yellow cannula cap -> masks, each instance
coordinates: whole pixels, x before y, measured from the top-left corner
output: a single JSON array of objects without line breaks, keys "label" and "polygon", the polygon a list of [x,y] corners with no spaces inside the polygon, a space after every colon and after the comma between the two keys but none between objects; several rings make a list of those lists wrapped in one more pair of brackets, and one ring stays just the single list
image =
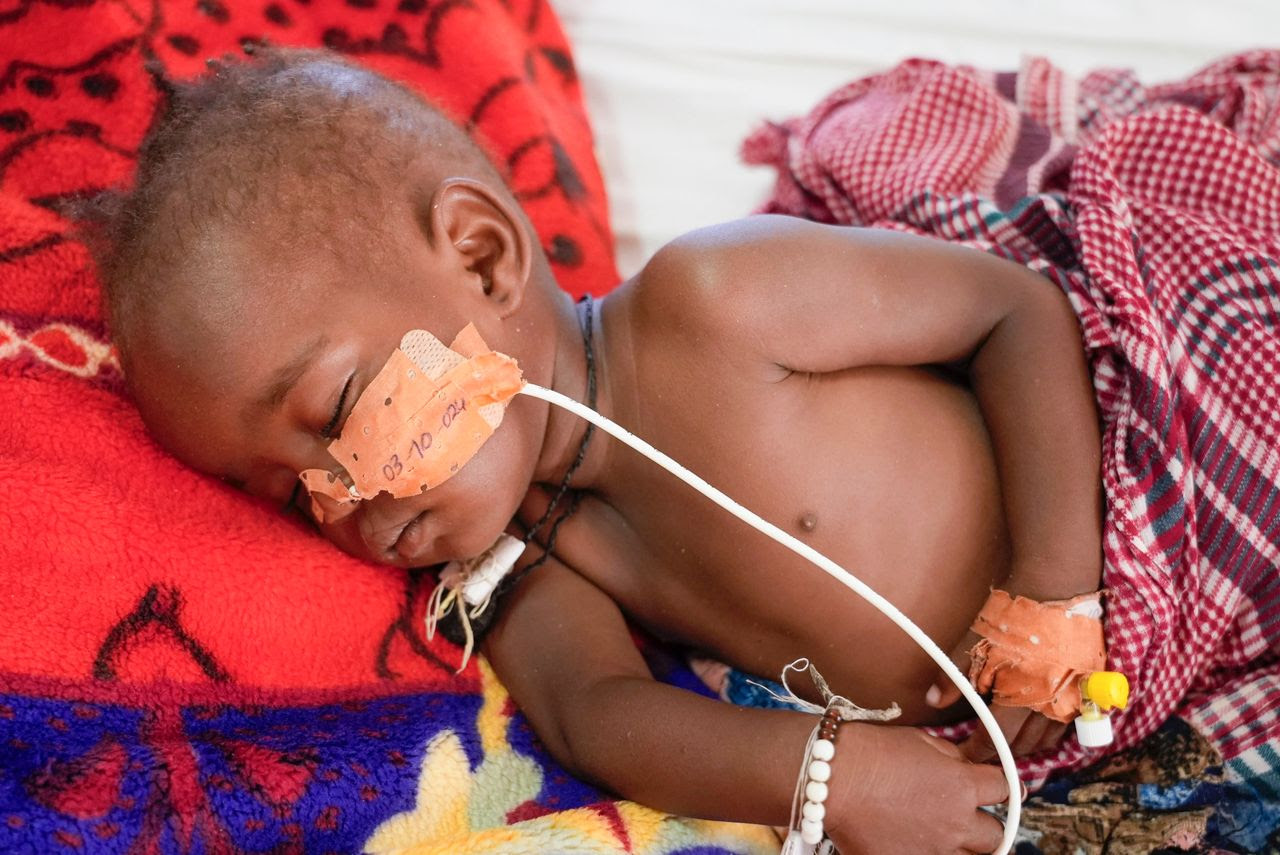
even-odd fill
[{"label": "yellow cannula cap", "polygon": [[1084,681],[1081,690],[1085,699],[1092,701],[1104,710],[1114,707],[1122,709],[1128,705],[1129,685],[1125,674],[1108,671],[1092,672]]}]

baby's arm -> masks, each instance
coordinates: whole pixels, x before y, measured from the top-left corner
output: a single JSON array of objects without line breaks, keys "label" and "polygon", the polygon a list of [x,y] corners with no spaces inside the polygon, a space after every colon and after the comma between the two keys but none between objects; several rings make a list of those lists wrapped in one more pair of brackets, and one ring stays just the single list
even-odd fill
[{"label": "baby's arm", "polygon": [[[1099,426],[1078,323],[1063,292],[1042,276],[993,255],[931,239],[885,231],[826,226],[783,217],[757,217],[693,233],[669,245],[650,263],[645,279],[662,299],[711,319],[713,333],[755,349],[754,359],[798,372],[824,373],[866,365],[947,365],[966,369],[993,443],[1011,546],[1010,570],[1003,589],[1035,600],[1059,600],[1097,590],[1101,576],[1101,495]],[[993,710],[1017,753],[1029,753],[1056,743],[1065,726],[1012,706]],[[941,708],[957,700],[960,692],[942,674],[928,701]],[[965,746],[972,757],[987,758],[994,753],[983,731]],[[963,669],[976,636],[971,634],[953,654]]]},{"label": "baby's arm", "polygon": [[[804,713],[735,707],[654,681],[637,652],[617,606],[589,581],[553,560],[532,572],[503,602],[503,613],[485,642],[485,652],[549,751],[568,769],[620,795],[655,808],[688,816],[779,825],[786,823],[806,740],[818,719]],[[826,826],[843,852],[913,852],[992,851],[1000,841],[1000,825],[977,806],[1005,800],[1008,789],[998,768],[968,764],[951,746],[912,729],[847,723],[838,734]]]}]

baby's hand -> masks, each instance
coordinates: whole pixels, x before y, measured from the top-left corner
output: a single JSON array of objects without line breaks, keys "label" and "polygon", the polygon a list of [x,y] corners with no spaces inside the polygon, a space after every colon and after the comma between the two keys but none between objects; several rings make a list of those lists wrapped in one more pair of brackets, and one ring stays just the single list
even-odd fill
[{"label": "baby's hand", "polygon": [[991,852],[999,847],[1003,832],[1002,824],[979,807],[1007,802],[1009,788],[999,768],[967,762],[954,745],[913,728],[854,723],[843,725],[838,735],[826,830],[842,855],[862,853],[926,855],[930,853]]},{"label": "baby's hand", "polygon": [[[990,709],[1015,756],[1024,756],[1052,748],[1062,739],[1068,725],[1025,708],[993,704]],[[937,709],[945,709],[962,698],[960,689],[940,667],[935,673],[934,682],[926,694],[926,703]],[[973,734],[958,747],[969,760],[981,762],[993,760],[997,755],[988,730],[979,723]],[[967,674],[970,666],[970,651],[980,638],[971,630],[951,653],[951,658],[962,673]]]}]

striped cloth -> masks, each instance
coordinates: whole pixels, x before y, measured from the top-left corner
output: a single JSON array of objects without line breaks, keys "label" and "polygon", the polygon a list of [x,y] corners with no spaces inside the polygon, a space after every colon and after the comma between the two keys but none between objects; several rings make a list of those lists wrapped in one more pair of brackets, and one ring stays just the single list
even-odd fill
[{"label": "striped cloth", "polygon": [[[1280,382],[1280,51],[1255,51],[1223,59],[1182,82],[1144,88],[1129,71],[1104,70],[1075,80],[1042,59],[1028,59],[1017,73],[999,74],[917,60],[840,88],[803,118],[762,128],[743,147],[747,161],[775,165],[780,177],[765,210],[818,220],[898,229],[969,244],[1028,265],[1065,290],[1079,315],[1103,422],[1107,628],[1110,667],[1125,672],[1134,687],[1132,705],[1116,719],[1117,750],[1138,743],[1172,715],[1184,716],[1221,751],[1231,780],[1269,801],[1280,795]],[[1090,760],[1072,738],[1055,753],[1023,763],[1023,774],[1032,783]]]}]

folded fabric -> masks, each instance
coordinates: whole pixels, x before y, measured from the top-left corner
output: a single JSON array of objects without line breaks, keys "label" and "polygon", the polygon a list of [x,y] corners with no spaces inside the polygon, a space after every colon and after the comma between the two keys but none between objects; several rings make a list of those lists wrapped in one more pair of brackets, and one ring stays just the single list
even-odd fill
[{"label": "folded fabric", "polygon": [[[744,144],[746,159],[778,168],[778,184],[764,210],[835,222],[899,229],[965,243],[1022,262],[1065,291],[1079,314],[1103,423],[1108,667],[1126,673],[1133,687],[1130,707],[1115,717],[1116,750],[1136,744],[1173,715],[1184,716],[1226,759],[1229,780],[1273,801],[1280,795],[1280,664],[1280,240],[1280,52],[1259,50],[1223,59],[1184,81],[1147,88],[1127,72],[1108,69],[1074,80],[1042,59],[1028,59],[1017,73],[999,74],[917,60],[839,89],[803,118],[765,127]],[[1070,739],[1057,751],[1022,763],[1023,774],[1038,784],[1052,771],[1083,765],[1091,756]]]}]

